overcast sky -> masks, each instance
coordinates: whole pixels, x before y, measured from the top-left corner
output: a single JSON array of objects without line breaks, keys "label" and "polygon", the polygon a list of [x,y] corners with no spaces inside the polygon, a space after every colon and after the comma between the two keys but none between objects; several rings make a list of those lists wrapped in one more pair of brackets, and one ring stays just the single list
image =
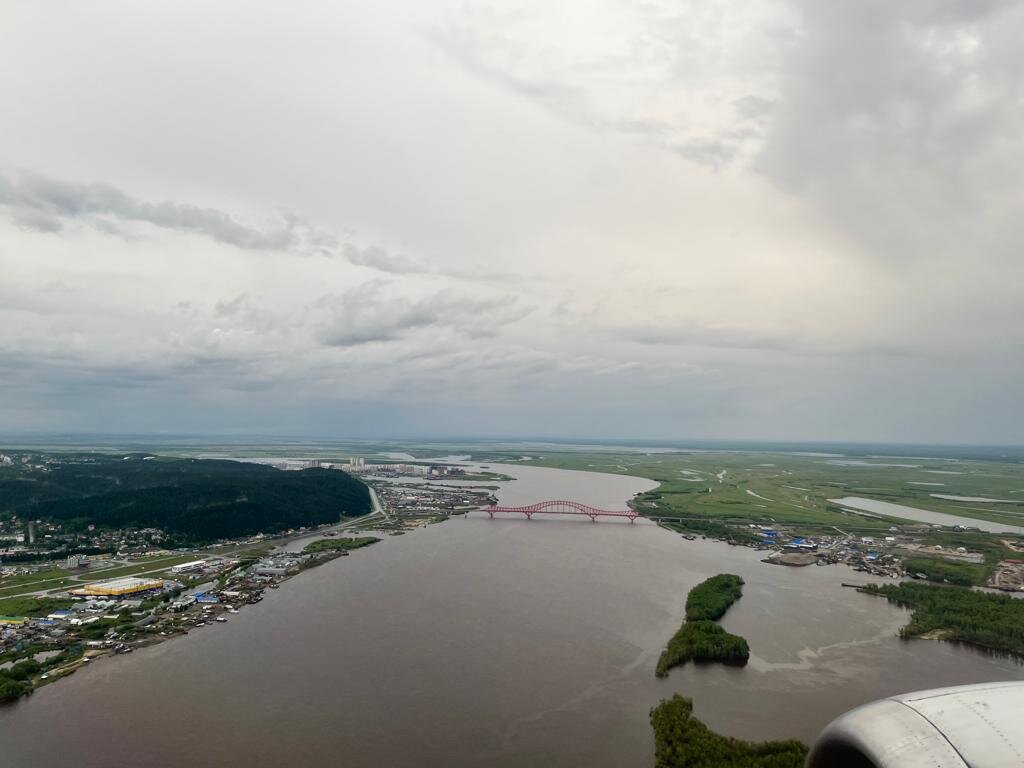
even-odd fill
[{"label": "overcast sky", "polygon": [[1024,3],[980,0],[793,2],[334,0],[327,2],[212,1],[47,3],[6,1],[0,19],[0,431],[271,433],[346,436],[434,435],[1024,442]]}]

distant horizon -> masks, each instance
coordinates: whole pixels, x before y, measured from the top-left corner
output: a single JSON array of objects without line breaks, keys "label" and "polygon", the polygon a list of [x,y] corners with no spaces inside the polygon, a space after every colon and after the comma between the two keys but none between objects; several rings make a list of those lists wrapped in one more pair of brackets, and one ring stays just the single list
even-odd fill
[{"label": "distant horizon", "polygon": [[762,446],[827,447],[952,448],[1024,449],[1024,443],[932,442],[889,440],[842,440],[747,438],[716,438],[712,437],[682,438],[548,436],[504,434],[488,435],[441,435],[421,434],[348,436],[289,433],[229,432],[109,432],[93,431],[71,432],[26,431],[22,432],[0,432],[0,444],[12,440],[44,440],[69,441],[81,439],[108,440],[193,440],[212,443],[248,440],[272,444],[276,442],[371,443],[437,443],[457,445],[461,443],[506,443],[532,445],[596,446],[673,447],[684,449],[688,446]]}]

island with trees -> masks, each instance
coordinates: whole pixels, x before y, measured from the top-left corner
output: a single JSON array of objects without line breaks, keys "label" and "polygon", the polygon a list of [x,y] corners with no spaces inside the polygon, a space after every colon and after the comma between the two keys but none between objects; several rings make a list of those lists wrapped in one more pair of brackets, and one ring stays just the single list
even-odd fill
[{"label": "island with trees", "polygon": [[717,734],[693,715],[693,701],[676,694],[651,710],[650,717],[655,737],[656,768],[799,768],[803,766],[808,750],[807,746],[797,740],[772,741],[757,743],[748,742]]},{"label": "island with trees", "polygon": [[745,666],[749,658],[749,648],[746,639],[728,632],[715,623],[742,594],[743,579],[733,574],[720,574],[706,580],[689,591],[686,602],[684,623],[671,639],[657,661],[656,676],[666,677],[670,668],[690,662],[715,662]]},{"label": "island with trees", "polygon": [[706,580],[689,591],[686,603],[686,617],[687,621],[716,620],[722,617],[731,605],[741,597],[744,582],[742,578],[733,574],[719,574]]},{"label": "island with trees", "polygon": [[300,567],[303,571],[315,567],[340,557],[348,555],[350,551],[380,542],[382,539],[372,536],[359,537],[329,538],[317,540],[306,545],[301,552],[307,557]]},{"label": "island with trees", "polygon": [[308,554],[313,554],[321,552],[345,552],[364,547],[379,542],[381,539],[371,536],[357,537],[331,538],[317,540],[306,545],[303,549],[303,553]]}]

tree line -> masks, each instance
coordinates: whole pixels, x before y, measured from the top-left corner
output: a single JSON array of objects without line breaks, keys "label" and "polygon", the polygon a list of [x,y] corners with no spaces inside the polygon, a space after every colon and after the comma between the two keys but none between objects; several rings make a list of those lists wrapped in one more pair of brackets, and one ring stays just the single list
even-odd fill
[{"label": "tree line", "polygon": [[720,574],[706,580],[689,591],[685,607],[685,620],[679,630],[675,633],[658,659],[655,673],[659,677],[666,677],[670,668],[692,661],[701,662],[716,662],[740,665],[746,664],[749,658],[749,648],[745,639],[727,632],[715,623],[742,594],[743,579],[734,574]]},{"label": "tree line", "polygon": [[1014,599],[1007,595],[986,593],[960,587],[943,587],[919,583],[908,582],[897,585],[868,585],[862,589],[864,593],[884,596],[891,602],[914,610],[910,621],[901,631],[901,636],[912,637],[936,631],[944,632],[944,639],[963,642],[1024,657],[1024,601]]},{"label": "tree line", "polygon": [[196,543],[336,522],[343,516],[352,517],[368,514],[372,509],[367,485],[339,470],[317,469],[284,472],[268,466],[234,461],[103,456],[76,460],[71,457],[42,469],[6,468],[0,475],[0,511],[16,514],[21,518],[60,520],[68,530],[84,530],[91,524],[101,528],[159,528],[182,543]]},{"label": "tree line", "polygon": [[717,734],[692,714],[692,701],[676,694],[651,710],[650,719],[655,734],[656,756],[656,768],[800,768],[804,763],[808,749],[803,743],[793,740],[752,743]]}]

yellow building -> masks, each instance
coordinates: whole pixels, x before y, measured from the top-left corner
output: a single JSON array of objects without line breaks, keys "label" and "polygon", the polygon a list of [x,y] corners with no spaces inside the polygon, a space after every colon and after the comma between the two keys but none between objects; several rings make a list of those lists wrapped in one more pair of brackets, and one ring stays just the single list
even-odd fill
[{"label": "yellow building", "polygon": [[157,579],[147,579],[132,577],[125,577],[89,584],[77,589],[69,590],[71,595],[86,597],[123,597],[162,588],[164,581]]}]

